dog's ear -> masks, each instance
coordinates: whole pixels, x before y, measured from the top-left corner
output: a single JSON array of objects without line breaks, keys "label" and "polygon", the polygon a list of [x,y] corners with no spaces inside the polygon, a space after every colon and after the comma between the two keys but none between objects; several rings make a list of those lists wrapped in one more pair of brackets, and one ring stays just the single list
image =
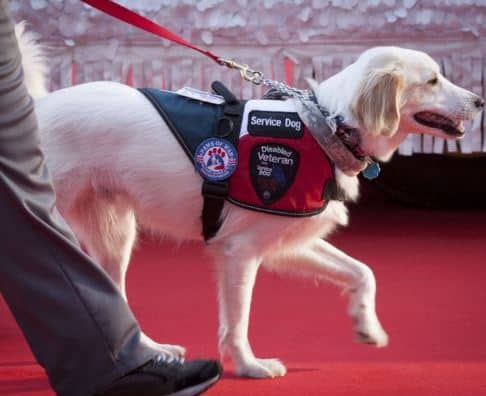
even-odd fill
[{"label": "dog's ear", "polygon": [[389,136],[393,135],[398,129],[400,118],[400,109],[401,95],[404,83],[404,78],[398,67],[393,68],[379,69],[374,69],[370,71],[360,85],[353,108],[356,117],[362,126],[371,133],[376,134],[383,134]]}]

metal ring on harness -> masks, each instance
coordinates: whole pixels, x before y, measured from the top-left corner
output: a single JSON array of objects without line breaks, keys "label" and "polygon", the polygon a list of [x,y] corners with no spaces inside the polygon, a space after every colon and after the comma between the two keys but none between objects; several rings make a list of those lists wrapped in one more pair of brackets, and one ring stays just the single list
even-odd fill
[{"label": "metal ring on harness", "polygon": [[234,129],[234,124],[233,120],[225,116],[224,116],[218,120],[218,124],[216,132],[217,137],[222,137],[222,138],[230,136]]}]

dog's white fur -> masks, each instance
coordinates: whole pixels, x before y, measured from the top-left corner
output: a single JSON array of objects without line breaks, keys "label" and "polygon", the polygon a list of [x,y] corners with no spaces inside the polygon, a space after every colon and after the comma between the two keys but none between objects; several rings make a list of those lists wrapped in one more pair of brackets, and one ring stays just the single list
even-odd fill
[{"label": "dog's white fur", "polygon": [[[134,88],[111,82],[94,82],[57,91],[38,101],[36,107],[42,134],[42,143],[55,186],[58,208],[69,223],[86,251],[105,268],[125,296],[125,276],[136,234],[137,224],[180,241],[201,240],[201,179],[168,128],[152,105]],[[322,239],[338,225],[346,225],[349,218],[343,202],[331,201],[325,211],[316,216],[304,218],[274,216],[247,210],[225,203],[222,229],[206,247],[218,270],[219,304],[219,341],[221,354],[232,357],[237,374],[252,377],[271,377],[285,375],[286,367],[278,359],[259,359],[254,355],[248,339],[248,326],[252,291],[257,271],[261,265],[273,270],[328,280],[344,288],[350,295],[349,314],[353,319],[358,340],[381,347],[387,344],[388,338],[377,317],[375,309],[375,277],[369,267],[340,251]],[[423,110],[435,111],[458,121],[472,118],[477,112],[477,96],[452,84],[441,75],[438,65],[425,53],[393,47],[381,47],[366,51],[357,61],[336,75],[314,87],[319,102],[334,113],[343,115],[348,124],[360,128],[365,152],[386,161],[410,131],[447,137],[440,131],[415,123],[413,114]],[[336,170],[338,183],[354,201],[358,196],[358,179]],[[31,76],[36,67],[28,46],[23,45],[25,66]],[[160,346],[162,350],[180,356],[185,352],[182,347]],[[39,74],[29,85],[42,86],[42,78]],[[436,85],[429,82],[438,77]]]}]

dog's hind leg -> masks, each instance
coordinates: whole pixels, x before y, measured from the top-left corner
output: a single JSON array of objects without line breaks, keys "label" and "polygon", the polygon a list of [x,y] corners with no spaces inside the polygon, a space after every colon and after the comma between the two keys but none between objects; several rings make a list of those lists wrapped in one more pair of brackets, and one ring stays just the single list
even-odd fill
[{"label": "dog's hind leg", "polygon": [[[67,219],[86,252],[100,264],[118,287],[123,296],[127,300],[125,284],[127,271],[132,249],[136,238],[136,221],[134,211],[125,198],[121,196],[112,196],[108,194],[95,194],[91,192],[82,195],[77,202],[74,210]],[[184,347],[178,345],[158,344],[142,332],[142,341],[151,348],[170,358],[183,359],[186,351]]]},{"label": "dog's hind leg", "polygon": [[101,265],[119,289],[126,301],[127,298],[125,280],[131,253],[136,237],[136,222],[134,212],[126,200],[121,197],[105,195],[105,197],[90,191],[80,197],[73,208],[66,217],[84,249],[95,261]]},{"label": "dog's hind leg", "polygon": [[251,300],[253,288],[260,261],[254,257],[243,256],[234,252],[230,254],[215,254],[218,272],[220,315],[219,345],[222,358],[229,356],[233,361],[237,375],[257,378],[281,376],[286,373],[286,367],[277,359],[260,359],[255,357],[251,348],[248,338],[248,330]]},{"label": "dog's hind leg", "polygon": [[326,279],[342,287],[350,293],[349,314],[354,321],[357,340],[363,343],[370,344],[380,347],[386,346],[388,342],[388,336],[382,327],[376,314],[375,305],[376,283],[372,270],[364,264],[352,258],[322,239],[317,239],[309,246],[284,255],[276,255],[264,259],[263,265],[273,270],[298,274],[319,279]]}]

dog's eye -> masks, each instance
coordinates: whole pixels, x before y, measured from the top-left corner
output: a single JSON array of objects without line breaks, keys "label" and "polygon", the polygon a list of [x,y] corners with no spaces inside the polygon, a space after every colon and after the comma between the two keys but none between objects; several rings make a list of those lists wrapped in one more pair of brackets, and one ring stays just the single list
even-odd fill
[{"label": "dog's eye", "polygon": [[430,85],[436,85],[438,82],[438,78],[436,75],[435,77],[428,81],[427,83]]}]

